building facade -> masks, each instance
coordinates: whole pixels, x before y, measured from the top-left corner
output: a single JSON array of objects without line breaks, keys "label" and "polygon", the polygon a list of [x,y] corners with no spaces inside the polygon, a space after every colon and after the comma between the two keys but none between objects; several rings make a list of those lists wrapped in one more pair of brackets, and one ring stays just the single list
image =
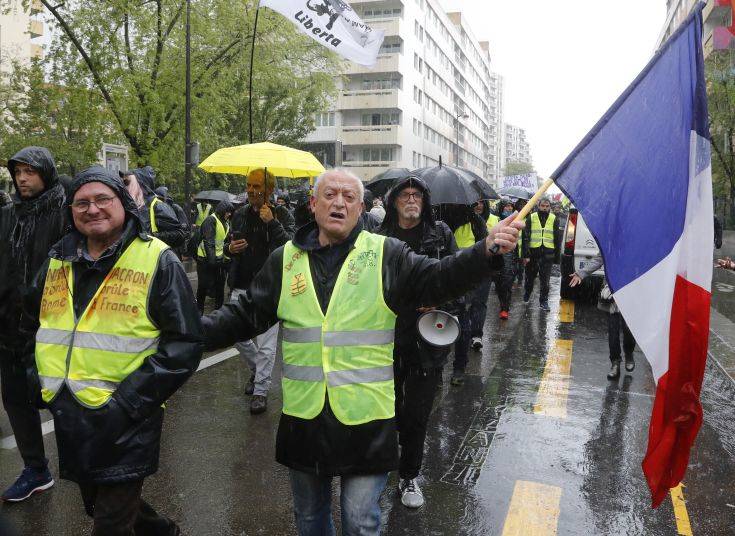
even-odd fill
[{"label": "building facade", "polygon": [[39,41],[44,36],[44,24],[40,17],[43,7],[39,0],[31,1],[30,10],[24,10],[20,0],[13,0],[8,13],[0,13],[0,73],[7,74],[11,72],[13,61],[28,62],[33,58],[39,58],[43,56],[43,48]]},{"label": "building facade", "polygon": [[[704,27],[703,44],[705,57],[717,50],[735,49],[735,21],[733,17],[735,10],[735,0],[707,0],[707,4],[703,11]],[[658,39],[657,49],[666,41],[687,17],[700,0],[667,0],[667,17]]]},{"label": "building facade", "polygon": [[505,149],[504,164],[508,162],[521,162],[533,165],[530,146],[524,129],[510,124],[504,124],[504,147]]},{"label": "building facade", "polygon": [[306,148],[314,152],[326,165],[347,167],[364,181],[389,168],[398,167],[412,169],[436,165],[441,161],[469,168],[493,184],[499,176],[502,165],[503,78],[490,70],[490,43],[478,41],[473,35],[466,19],[460,12],[443,12],[437,0],[351,1],[352,8],[368,25],[385,31],[385,39],[375,66],[370,68],[346,62],[338,96],[331,109],[317,115],[315,130],[304,139]]}]

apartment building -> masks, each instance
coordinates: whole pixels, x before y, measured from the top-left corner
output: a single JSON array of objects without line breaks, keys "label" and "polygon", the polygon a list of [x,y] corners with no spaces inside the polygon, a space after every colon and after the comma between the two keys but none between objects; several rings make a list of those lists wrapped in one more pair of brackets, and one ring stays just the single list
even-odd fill
[{"label": "apartment building", "polygon": [[0,13],[0,73],[10,73],[13,61],[29,62],[32,58],[42,57],[43,49],[39,41],[44,35],[44,24],[39,15],[43,12],[43,6],[39,0],[33,0],[28,11],[24,10],[20,0],[14,0],[11,4],[9,13]]},{"label": "apartment building", "polygon": [[304,140],[305,146],[323,160],[326,165],[347,167],[365,181],[388,168],[401,167],[412,169],[439,164],[439,160],[468,168],[495,184],[502,168],[503,78],[491,70],[490,45],[475,38],[466,18],[459,12],[444,12],[437,0],[364,0],[351,2],[352,8],[372,27],[385,30],[385,39],[375,67],[368,68],[352,63],[345,63],[339,94],[331,109],[317,115],[315,130]]},{"label": "apartment building", "polygon": [[521,162],[531,164],[533,163],[529,143],[524,129],[510,124],[504,124],[504,145],[505,151],[504,162]]},{"label": "apartment building", "polygon": [[[703,11],[704,27],[703,44],[705,57],[717,50],[735,49],[735,21],[732,17],[735,13],[735,0],[707,0],[707,4]],[[673,33],[701,0],[667,0],[667,17],[658,39],[657,48],[661,46]]]}]

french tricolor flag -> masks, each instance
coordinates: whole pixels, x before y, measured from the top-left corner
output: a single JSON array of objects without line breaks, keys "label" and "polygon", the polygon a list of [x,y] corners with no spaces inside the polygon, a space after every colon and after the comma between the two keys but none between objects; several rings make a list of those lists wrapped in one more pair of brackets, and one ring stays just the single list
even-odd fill
[{"label": "french tricolor flag", "polygon": [[607,279],[619,308],[652,367],[657,386],[643,470],[651,490],[653,506],[657,507],[671,489],[683,479],[691,448],[702,422],[702,410],[699,398],[707,356],[712,275],[713,219],[710,142],[702,44],[701,3],[561,166],[552,177],[583,215],[603,254]]}]

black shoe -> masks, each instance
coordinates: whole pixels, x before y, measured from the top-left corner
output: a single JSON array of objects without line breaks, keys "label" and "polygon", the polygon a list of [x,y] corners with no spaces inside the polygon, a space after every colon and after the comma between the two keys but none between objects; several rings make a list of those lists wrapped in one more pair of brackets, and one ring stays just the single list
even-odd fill
[{"label": "black shoe", "polygon": [[472,339],[471,346],[473,350],[477,351],[481,350],[483,346],[481,337],[472,337]]},{"label": "black shoe", "polygon": [[550,312],[551,310],[549,305],[548,302],[545,301],[540,303],[540,308],[546,312]]},{"label": "black shoe", "polygon": [[250,407],[250,413],[254,415],[264,413],[267,408],[267,397],[260,395],[254,395],[251,400]]},{"label": "black shoe", "polygon": [[635,362],[634,358],[632,354],[627,354],[625,357],[625,370],[628,372],[633,372],[635,368]]},{"label": "black shoe", "polygon": [[464,377],[465,375],[463,371],[454,371],[451,378],[451,385],[456,386],[460,386],[464,384]]},{"label": "black shoe", "polygon": [[246,385],[244,391],[247,396],[251,396],[253,394],[254,390],[254,378],[255,377],[251,376]]},{"label": "black shoe", "polygon": [[620,362],[618,361],[613,361],[611,367],[610,371],[607,375],[607,379],[610,380],[616,380],[619,378],[620,374]]},{"label": "black shoe", "polygon": [[523,297],[523,302],[527,304],[530,300],[530,294],[526,293],[525,293]]}]

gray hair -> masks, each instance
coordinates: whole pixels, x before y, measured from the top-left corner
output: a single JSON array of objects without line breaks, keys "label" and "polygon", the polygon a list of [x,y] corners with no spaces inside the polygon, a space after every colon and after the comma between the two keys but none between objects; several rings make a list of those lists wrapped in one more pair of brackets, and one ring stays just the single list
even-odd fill
[{"label": "gray hair", "polygon": [[344,168],[340,168],[338,167],[324,172],[316,178],[313,187],[313,196],[316,197],[318,193],[318,188],[322,179],[329,177],[337,176],[350,178],[357,182],[358,186],[359,196],[361,202],[364,201],[364,185],[361,179],[352,172]]}]

